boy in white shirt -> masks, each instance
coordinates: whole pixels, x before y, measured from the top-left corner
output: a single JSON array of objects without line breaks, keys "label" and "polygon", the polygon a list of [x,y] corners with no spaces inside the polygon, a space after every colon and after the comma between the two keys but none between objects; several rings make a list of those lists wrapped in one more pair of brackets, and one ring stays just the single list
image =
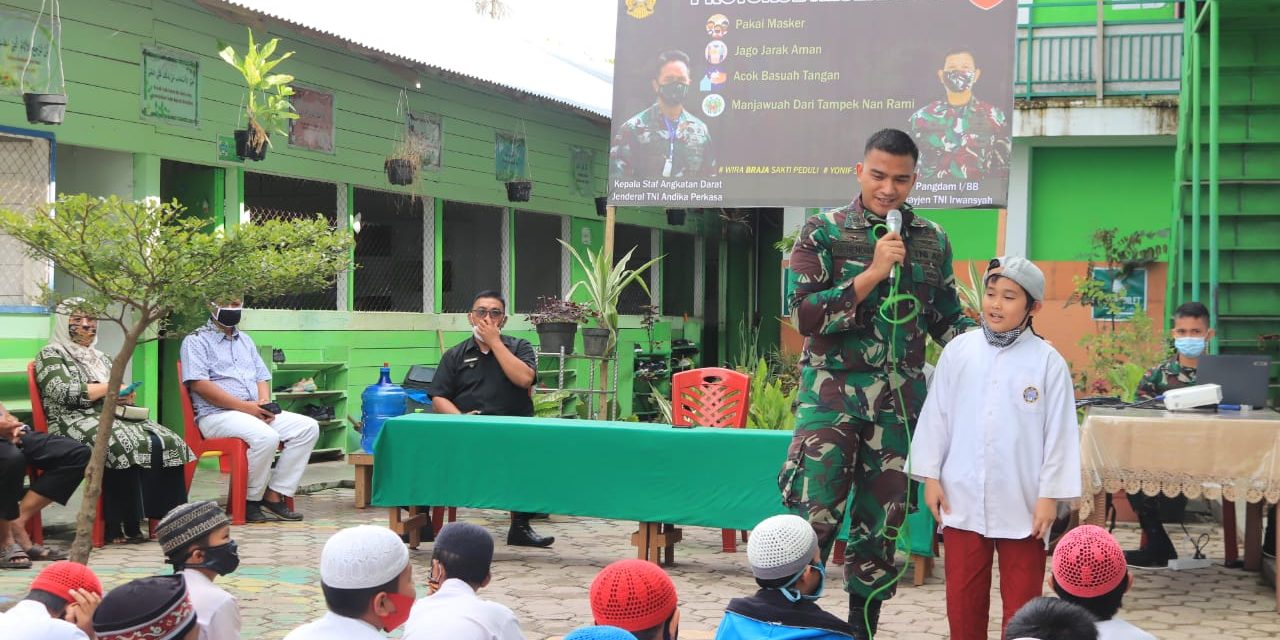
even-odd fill
[{"label": "boy in white shirt", "polygon": [[237,545],[231,537],[230,521],[221,507],[211,501],[199,501],[180,505],[169,512],[156,527],[156,535],[167,562],[173,565],[175,572],[183,576],[191,603],[196,610],[202,640],[238,640],[241,636],[241,619],[236,598],[226,591],[214,585],[215,578],[233,573],[239,565]]},{"label": "boy in white shirt", "polygon": [[1125,554],[1117,541],[1103,528],[1093,525],[1082,525],[1066,533],[1055,548],[1052,564],[1051,586],[1061,599],[1081,606],[1095,616],[1099,640],[1155,640],[1155,636],[1117,617],[1124,596],[1132,585],[1132,575],[1128,572]]},{"label": "boy in white shirt", "polygon": [[947,615],[953,640],[986,640],[994,552],[1000,555],[1003,628],[1020,607],[1042,593],[1047,542],[1059,501],[1077,499],[1081,493],[1078,433],[1072,382],[1066,361],[1031,329],[1031,317],[1043,307],[1045,283],[1041,270],[1023,257],[1000,257],[992,260],[985,275],[981,331],[968,332],[954,339],[942,353],[912,441],[908,471],[925,485],[925,502],[941,524],[947,550],[946,575]]},{"label": "boy in white shirt", "polygon": [[398,535],[383,526],[361,525],[340,530],[326,542],[322,550],[320,564],[321,586],[328,612],[318,619],[294,629],[284,640],[385,640],[384,632],[390,632],[401,626],[408,618],[414,603],[415,591],[408,551]]},{"label": "boy in white shirt", "polygon": [[499,603],[481,599],[476,592],[489,584],[494,545],[493,537],[485,528],[470,523],[454,522],[445,525],[435,537],[428,581],[430,594],[414,603],[402,640],[524,640],[518,621],[510,609]]}]

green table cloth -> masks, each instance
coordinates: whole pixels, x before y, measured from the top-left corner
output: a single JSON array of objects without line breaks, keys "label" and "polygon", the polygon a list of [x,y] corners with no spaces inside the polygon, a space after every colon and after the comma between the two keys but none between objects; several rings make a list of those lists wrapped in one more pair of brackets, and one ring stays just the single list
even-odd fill
[{"label": "green table cloth", "polygon": [[784,512],[776,478],[785,458],[792,432],[720,428],[675,428],[665,425],[542,418],[421,414],[411,414],[386,421],[375,445],[372,504],[379,506],[423,505],[485,508],[748,530],[767,517]]}]

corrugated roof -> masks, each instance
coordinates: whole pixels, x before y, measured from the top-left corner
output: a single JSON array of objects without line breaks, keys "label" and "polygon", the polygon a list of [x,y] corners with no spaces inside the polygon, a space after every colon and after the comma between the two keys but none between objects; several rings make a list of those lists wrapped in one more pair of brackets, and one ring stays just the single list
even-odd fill
[{"label": "corrugated roof", "polygon": [[333,14],[316,12],[312,3],[284,3],[266,11],[251,0],[195,0],[200,4],[229,18],[250,17],[266,18],[290,25],[304,32],[352,45],[370,54],[460,79],[567,107],[597,120],[608,120],[611,114],[613,69],[608,66],[570,60],[519,37],[510,37],[517,30],[490,24],[484,32],[478,32],[475,25],[464,21],[441,25],[383,15],[377,24],[341,19]]}]

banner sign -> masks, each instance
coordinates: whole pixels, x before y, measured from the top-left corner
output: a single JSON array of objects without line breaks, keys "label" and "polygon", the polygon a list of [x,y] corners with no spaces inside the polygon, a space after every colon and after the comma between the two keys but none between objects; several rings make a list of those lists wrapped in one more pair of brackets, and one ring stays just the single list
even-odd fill
[{"label": "banner sign", "polygon": [[442,119],[440,115],[432,113],[408,111],[406,126],[413,148],[419,153],[421,169],[431,171],[440,171],[442,161]]},{"label": "banner sign", "polygon": [[1129,321],[1139,309],[1146,310],[1148,281],[1146,268],[1136,268],[1124,279],[1117,279],[1118,269],[1093,266],[1090,278],[1101,283],[1104,289],[1112,293],[1121,295],[1119,309],[1112,315],[1111,310],[1105,307],[1092,306],[1092,319],[1096,321],[1107,320]]},{"label": "banner sign", "polygon": [[505,131],[497,131],[495,135],[495,177],[498,181],[507,182],[528,179],[526,148],[525,138],[521,135]]},{"label": "banner sign", "polygon": [[[50,19],[47,15],[36,25],[36,13],[16,9],[0,8],[0,92],[19,96],[23,91],[21,83],[25,66],[25,87],[28,92],[43,93],[50,89],[51,71],[51,62],[57,64],[54,54]],[[51,87],[54,92],[61,92],[61,85]]]},{"label": "banner sign", "polygon": [[1010,157],[1016,0],[619,0],[608,202],[618,205],[688,207],[834,206],[847,203],[857,191],[854,170],[869,136],[884,127],[911,133],[920,150],[919,178],[909,202],[922,208],[996,208],[1006,205]]},{"label": "banner sign", "polygon": [[575,192],[580,196],[595,197],[595,166],[596,156],[594,150],[575,146],[570,146],[570,171],[574,181]]},{"label": "banner sign", "polygon": [[334,153],[334,93],[301,87],[295,84],[293,87],[295,92],[290,101],[299,118],[290,121],[288,141],[290,145],[300,148],[327,153]]},{"label": "banner sign", "polygon": [[165,123],[195,126],[199,126],[199,60],[149,48],[144,48],[142,59],[142,100],[141,113],[144,118]]}]

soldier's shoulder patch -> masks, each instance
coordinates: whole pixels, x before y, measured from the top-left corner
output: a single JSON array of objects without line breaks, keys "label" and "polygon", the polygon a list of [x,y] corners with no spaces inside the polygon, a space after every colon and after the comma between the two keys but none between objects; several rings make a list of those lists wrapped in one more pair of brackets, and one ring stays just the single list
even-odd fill
[{"label": "soldier's shoulder patch", "polygon": [[1024,402],[1028,404],[1035,404],[1040,398],[1040,391],[1034,386],[1028,386],[1023,390],[1022,395]]}]

